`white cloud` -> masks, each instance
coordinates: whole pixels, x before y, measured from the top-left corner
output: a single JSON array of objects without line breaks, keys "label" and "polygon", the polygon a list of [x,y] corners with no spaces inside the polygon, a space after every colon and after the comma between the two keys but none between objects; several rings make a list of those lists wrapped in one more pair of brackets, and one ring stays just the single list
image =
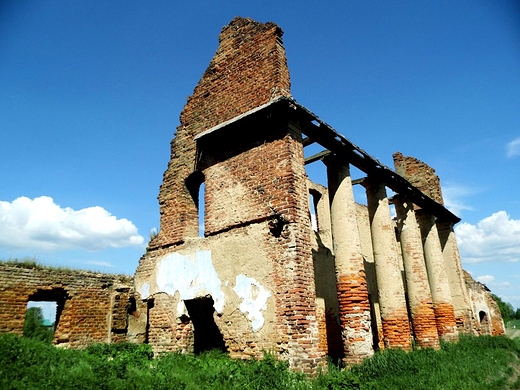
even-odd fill
[{"label": "white cloud", "polygon": [[455,215],[460,216],[463,210],[472,210],[472,208],[465,203],[462,198],[464,198],[472,195],[479,191],[474,190],[467,187],[462,186],[458,185],[452,185],[448,184],[448,185],[443,186],[442,191],[445,207],[449,210]]},{"label": "white cloud", "polygon": [[99,266],[104,267],[114,268],[115,267],[112,263],[105,261],[99,260],[101,261],[93,260],[92,260],[85,261],[86,264]]},{"label": "white cloud", "polygon": [[520,154],[520,137],[518,137],[506,145],[507,157],[512,158],[510,157],[519,156]]},{"label": "white cloud", "polygon": [[126,219],[118,219],[103,208],[98,206],[81,209],[76,211],[68,207],[62,208],[54,202],[52,198],[44,196],[33,199],[19,197],[12,202],[0,201],[0,246],[9,249],[32,249],[50,251],[69,249],[102,250],[111,247],[122,247],[140,245],[144,242],[143,237],[139,235],[136,226],[130,221]]},{"label": "white cloud", "polygon": [[493,283],[495,279],[495,277],[491,275],[485,275],[476,277],[476,278],[477,281],[482,283],[485,284]]},{"label": "white cloud", "polygon": [[455,230],[463,262],[468,263],[491,262],[516,262],[520,261],[520,220],[511,219],[505,211],[499,211],[483,219],[475,225],[464,223],[456,226]]}]

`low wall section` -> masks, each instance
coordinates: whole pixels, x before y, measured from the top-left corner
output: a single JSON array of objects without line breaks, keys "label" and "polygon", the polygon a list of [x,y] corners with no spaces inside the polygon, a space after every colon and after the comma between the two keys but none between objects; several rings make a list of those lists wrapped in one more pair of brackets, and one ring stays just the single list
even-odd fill
[{"label": "low wall section", "polygon": [[22,334],[28,301],[54,301],[57,305],[54,344],[67,347],[83,347],[96,342],[114,342],[127,340],[128,318],[132,311],[130,296],[134,278],[127,276],[106,274],[82,271],[63,270],[23,264],[0,263],[0,333],[8,332]]}]

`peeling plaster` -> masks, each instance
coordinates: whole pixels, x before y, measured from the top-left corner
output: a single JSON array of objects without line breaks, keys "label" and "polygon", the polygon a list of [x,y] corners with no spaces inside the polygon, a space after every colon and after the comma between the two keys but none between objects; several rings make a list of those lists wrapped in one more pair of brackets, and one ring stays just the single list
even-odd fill
[{"label": "peeling plaster", "polygon": [[[221,289],[221,282],[213,265],[211,257],[211,251],[203,250],[197,250],[195,254],[185,255],[177,253],[170,254],[164,257],[160,262],[157,268],[157,285],[160,292],[164,292],[172,296],[178,291],[181,300],[186,300],[204,296],[210,294],[214,301],[214,307],[217,312],[221,313],[223,309],[225,300],[224,295]],[[179,306],[178,311],[184,311]]]},{"label": "peeling plaster", "polygon": [[239,307],[240,311],[245,314],[248,313],[248,318],[251,322],[254,331],[258,331],[264,324],[264,317],[261,310],[267,310],[267,300],[272,294],[253,278],[245,277],[247,276],[241,274],[236,276],[236,284],[233,289],[238,296],[243,300]]},{"label": "peeling plaster", "polygon": [[141,287],[141,298],[143,299],[147,299],[149,295],[149,285],[148,283],[144,283]]}]

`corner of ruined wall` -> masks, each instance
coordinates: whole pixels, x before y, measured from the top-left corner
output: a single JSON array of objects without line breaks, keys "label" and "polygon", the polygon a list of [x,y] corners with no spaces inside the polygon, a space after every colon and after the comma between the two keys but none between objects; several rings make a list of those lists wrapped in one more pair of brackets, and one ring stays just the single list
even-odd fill
[{"label": "corner of ruined wall", "polygon": [[[468,290],[471,303],[471,307],[473,312],[473,328],[477,334],[485,334],[498,335],[505,334],[505,326],[498,305],[494,299],[489,289],[483,284],[474,280],[470,274],[466,271],[464,271],[464,279]],[[485,321],[481,321],[481,313],[486,313]]]},{"label": "corner of ruined wall", "polygon": [[126,341],[127,317],[127,305],[132,294],[133,278],[129,276],[108,274],[68,269],[58,269],[21,263],[0,263],[0,332],[22,334],[27,304],[30,300],[39,301],[52,301],[57,302],[59,312],[54,337],[54,343],[66,347],[81,348],[95,342],[111,342]]},{"label": "corner of ruined wall", "polygon": [[414,157],[408,156],[404,156],[399,152],[395,152],[393,156],[395,171],[406,179],[425,194],[443,206],[444,204],[441,187],[439,178],[432,167]]}]

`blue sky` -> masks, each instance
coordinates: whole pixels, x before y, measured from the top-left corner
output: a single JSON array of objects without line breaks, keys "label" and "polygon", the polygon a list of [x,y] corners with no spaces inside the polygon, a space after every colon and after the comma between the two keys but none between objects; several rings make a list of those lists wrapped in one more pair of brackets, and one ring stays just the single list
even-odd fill
[{"label": "blue sky", "polygon": [[[169,157],[169,147],[183,106],[216,51],[220,29],[236,15],[278,23],[283,29],[294,98],[370,154],[391,167],[393,151],[414,156],[434,167],[440,176],[447,206],[463,219],[457,229],[464,268],[515,307],[520,307],[520,8],[515,1],[307,1],[109,1],[46,1],[2,0],[0,10],[0,258],[36,257],[41,263],[129,274],[134,272],[152,229],[159,228],[158,191]],[[322,171],[312,167],[312,178],[325,182]]]}]

